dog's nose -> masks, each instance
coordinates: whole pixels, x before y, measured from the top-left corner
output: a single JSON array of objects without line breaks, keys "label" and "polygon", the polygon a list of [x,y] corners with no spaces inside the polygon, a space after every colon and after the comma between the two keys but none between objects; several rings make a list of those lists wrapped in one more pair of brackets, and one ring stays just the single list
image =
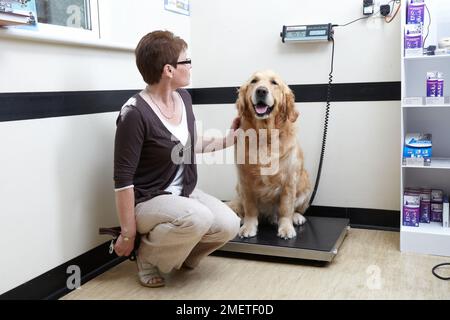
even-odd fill
[{"label": "dog's nose", "polygon": [[266,97],[268,93],[268,89],[264,87],[258,87],[256,90],[256,94],[258,98],[264,98]]}]

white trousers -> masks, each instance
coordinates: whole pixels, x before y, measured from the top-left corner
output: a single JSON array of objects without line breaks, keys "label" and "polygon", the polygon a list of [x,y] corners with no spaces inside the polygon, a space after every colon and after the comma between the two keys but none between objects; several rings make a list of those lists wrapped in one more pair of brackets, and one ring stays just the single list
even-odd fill
[{"label": "white trousers", "polygon": [[158,267],[161,272],[168,273],[174,268],[178,269],[184,264],[192,268],[197,266],[201,259],[222,246],[237,235],[240,225],[240,219],[226,204],[212,196],[205,193],[199,189],[195,189],[189,198],[172,195],[161,195],[136,205],[135,211],[137,226],[137,230],[141,235],[141,242],[138,252],[140,259],[144,262],[150,263]]}]

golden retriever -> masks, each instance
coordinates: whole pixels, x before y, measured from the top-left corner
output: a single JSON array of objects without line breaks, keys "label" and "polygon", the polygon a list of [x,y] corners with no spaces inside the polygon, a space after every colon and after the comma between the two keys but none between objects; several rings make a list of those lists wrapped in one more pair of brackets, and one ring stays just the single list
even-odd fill
[{"label": "golden retriever", "polygon": [[[241,134],[235,147],[235,155],[238,172],[237,198],[228,205],[244,220],[239,232],[240,237],[254,237],[257,233],[259,217],[268,217],[270,221],[278,224],[278,236],[285,239],[296,237],[296,232],[293,224],[300,225],[307,221],[302,215],[308,207],[311,191],[308,173],[304,168],[303,152],[296,138],[296,127],[295,122],[299,114],[295,109],[293,92],[281,79],[278,75],[271,71],[255,72],[248,81],[240,87],[237,102],[238,113],[241,119]],[[276,167],[267,174],[268,163]],[[252,136],[258,142],[252,144]],[[255,154],[259,155],[255,161]]]}]

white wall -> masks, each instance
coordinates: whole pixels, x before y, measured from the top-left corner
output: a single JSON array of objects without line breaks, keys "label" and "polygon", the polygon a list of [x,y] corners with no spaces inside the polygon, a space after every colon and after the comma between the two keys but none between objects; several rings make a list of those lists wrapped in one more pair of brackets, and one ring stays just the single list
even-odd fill
[{"label": "white wall", "polygon": [[[239,86],[256,70],[273,69],[289,84],[325,84],[328,80],[331,49],[331,43],[307,44],[283,44],[279,35],[283,25],[332,23],[343,24],[361,16],[362,2],[358,0],[345,0],[337,2],[309,0],[301,1],[292,0],[270,1],[246,0],[212,1],[192,0],[192,45],[196,88],[204,87]],[[315,205],[370,208],[399,210],[399,142],[400,101],[381,102],[348,102],[332,103],[325,159]],[[335,28],[335,48],[334,83],[400,81],[400,16],[388,25],[378,18],[359,21],[348,26]],[[307,168],[314,182],[319,160],[325,103],[298,103],[297,108],[300,112],[298,135],[305,153]],[[199,186],[222,199],[229,199],[233,196],[236,174],[234,165],[199,165]],[[197,119],[203,121],[203,129],[216,127],[224,131],[229,125],[236,112],[234,104],[209,106],[200,105],[195,108]],[[213,119],[216,114],[221,114],[220,119]]]},{"label": "white wall", "polygon": [[171,12],[164,9],[164,0],[159,1],[131,0],[124,1],[120,0],[99,0],[99,9],[101,14],[100,25],[101,34],[103,39],[115,42],[129,43],[135,46],[142,36],[153,30],[162,30],[166,29],[175,33],[186,41],[189,45],[191,41],[190,22],[190,17]]},{"label": "white wall", "polygon": [[[116,112],[87,115],[7,122],[0,122],[0,211],[1,227],[0,240],[2,252],[0,259],[0,294],[9,290],[105,242],[108,238],[97,235],[99,226],[111,226],[117,224],[114,201],[112,159]],[[0,38],[0,92],[18,92],[116,90],[137,89],[144,86],[135,64],[134,51],[112,50],[33,42]],[[156,29],[169,29],[190,42],[190,17],[164,11],[162,1],[135,0],[131,1],[99,0],[102,39],[135,46],[142,35]],[[125,101],[117,101],[118,107]]]}]

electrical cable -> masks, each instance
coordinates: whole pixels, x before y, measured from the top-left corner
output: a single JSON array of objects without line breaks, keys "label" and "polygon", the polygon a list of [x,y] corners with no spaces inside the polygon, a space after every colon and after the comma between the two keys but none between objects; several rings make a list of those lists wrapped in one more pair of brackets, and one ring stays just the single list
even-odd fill
[{"label": "electrical cable", "polygon": [[341,25],[333,25],[336,26],[346,26],[360,20],[365,19],[367,19],[371,16],[365,16],[360,18],[359,18],[345,24]]},{"label": "electrical cable", "polygon": [[443,277],[439,275],[436,273],[436,269],[443,266],[450,266],[450,263],[442,263],[440,264],[439,264],[433,267],[432,270],[433,275],[442,280],[450,280],[450,277]]},{"label": "electrical cable", "polygon": [[426,42],[426,40],[429,34],[429,31],[431,23],[431,15],[429,10],[426,4],[425,3],[425,7],[427,11],[429,18],[429,20],[427,28],[427,33],[424,39],[423,44],[423,48],[426,48],[425,44]]},{"label": "electrical cable", "polygon": [[393,11],[396,3],[398,4],[397,8],[391,19],[388,20],[386,15],[385,20],[385,22],[388,23],[392,22],[395,18],[398,13],[401,6],[401,2],[399,1],[395,1],[392,7],[392,10],[390,11]]},{"label": "electrical cable", "polygon": [[309,203],[311,205],[315,197],[318,187],[320,179],[325,150],[326,144],[329,116],[330,110],[331,92],[333,76],[334,54],[334,49],[335,45],[333,36],[331,38],[332,43],[331,66],[329,76],[328,87],[327,85],[326,107],[324,125],[323,137],[319,165],[315,184]]}]

